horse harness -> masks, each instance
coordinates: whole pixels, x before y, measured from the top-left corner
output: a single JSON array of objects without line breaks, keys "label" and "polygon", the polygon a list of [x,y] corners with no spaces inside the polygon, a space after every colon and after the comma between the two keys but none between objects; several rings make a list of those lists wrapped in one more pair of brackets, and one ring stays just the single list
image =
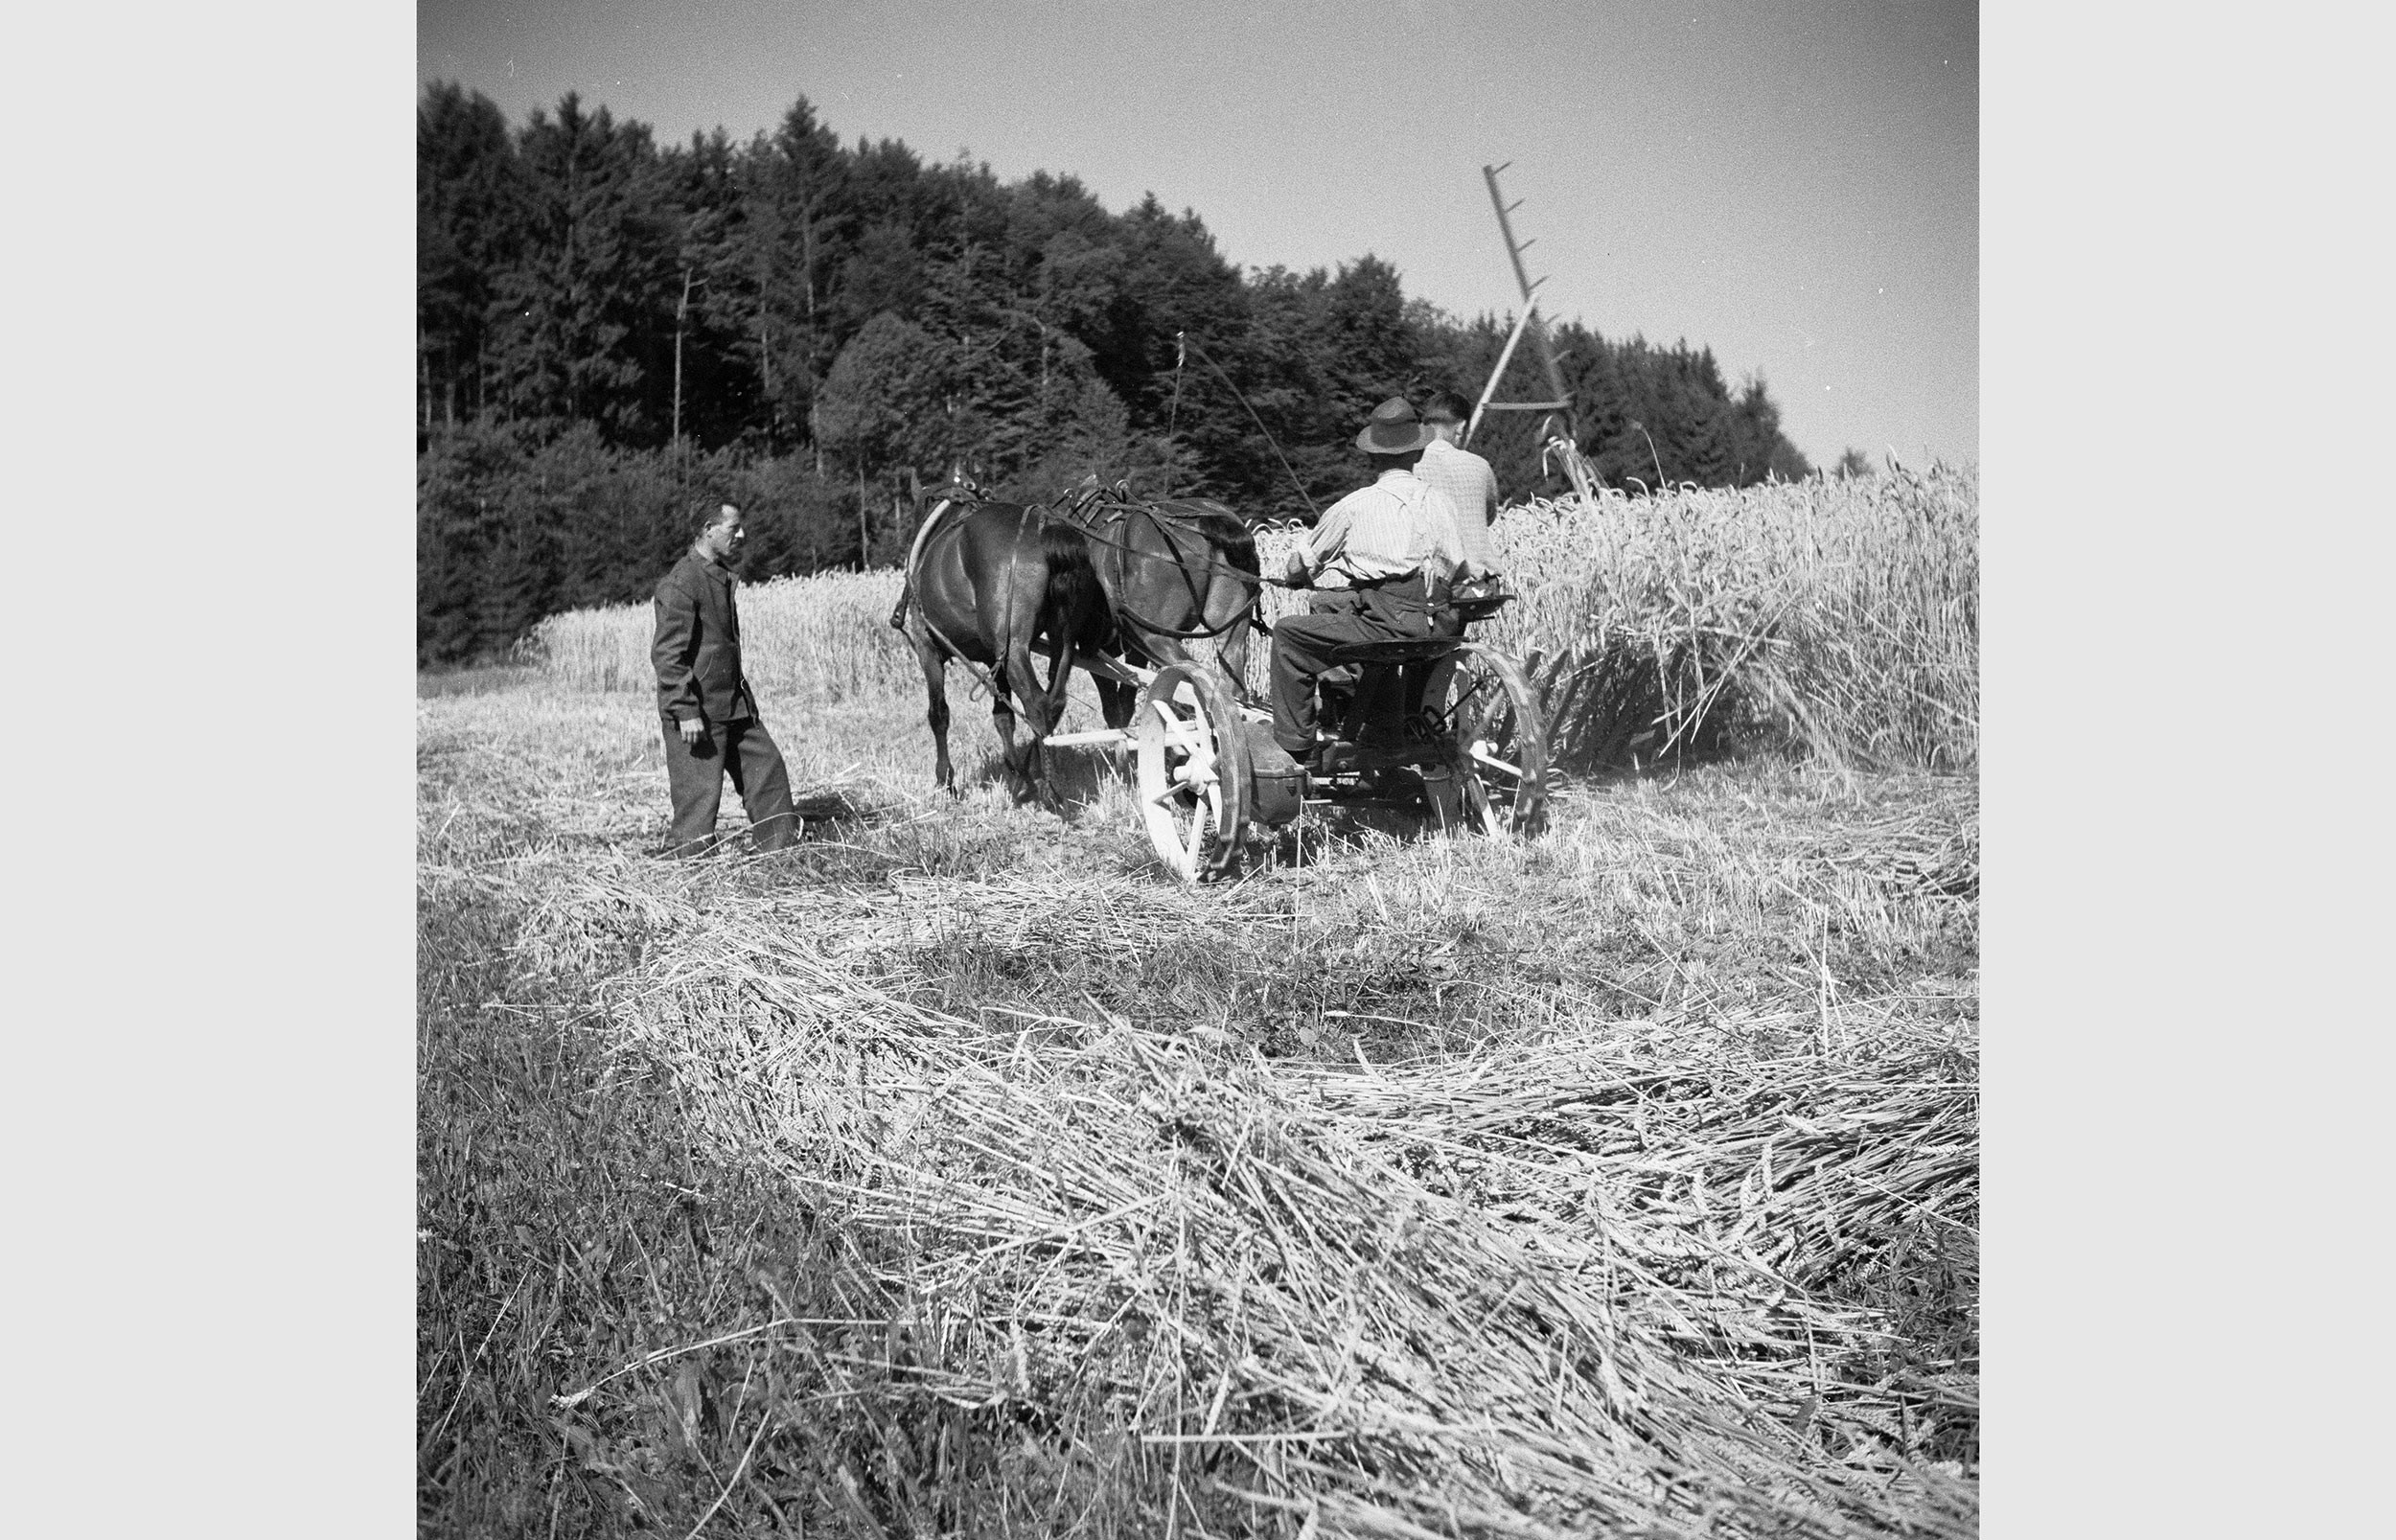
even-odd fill
[{"label": "horse harness", "polygon": [[[1114,551],[1116,607],[1118,616],[1150,634],[1180,639],[1208,639],[1226,633],[1245,617],[1257,616],[1262,579],[1214,556],[1211,542],[1192,520],[1160,513],[1157,507],[1094,488],[1057,503],[1051,514],[1077,527],[1092,542]],[[1172,564],[1188,592],[1201,628],[1186,630],[1165,626],[1139,613],[1123,598],[1132,558]],[[1230,573],[1252,587],[1250,601],[1219,626],[1205,626],[1205,592],[1192,574],[1193,564]],[[1133,548],[1126,534],[1133,516],[1145,517],[1173,551],[1170,556]],[[1210,548],[1194,563],[1185,555],[1174,537],[1177,530],[1192,535]]]}]

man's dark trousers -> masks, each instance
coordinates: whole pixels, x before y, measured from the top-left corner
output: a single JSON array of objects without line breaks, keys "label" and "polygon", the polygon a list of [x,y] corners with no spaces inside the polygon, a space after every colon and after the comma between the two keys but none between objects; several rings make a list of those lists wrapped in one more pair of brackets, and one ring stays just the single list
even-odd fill
[{"label": "man's dark trousers", "polygon": [[1287,615],[1274,623],[1271,671],[1276,737],[1281,747],[1294,755],[1306,755],[1314,747],[1315,715],[1313,694],[1315,678],[1333,665],[1330,652],[1349,643],[1420,637],[1431,633],[1432,619],[1423,580],[1418,573],[1404,580],[1357,589],[1352,609]]},{"label": "man's dark trousers", "polygon": [[749,817],[756,847],[762,852],[783,850],[797,842],[798,831],[787,770],[780,752],[759,721],[749,719],[707,724],[697,745],[685,746],[677,721],[661,716],[674,820],[667,839],[670,855],[701,855],[713,845],[725,777],[728,773]]},{"label": "man's dark trousers", "polygon": [[[1434,717],[1444,717],[1447,706],[1447,700],[1458,664],[1457,654],[1450,653],[1429,663],[1410,666],[1408,716],[1429,711]],[[1463,637],[1466,633],[1465,625],[1455,609],[1440,602],[1434,609],[1432,635]]]}]

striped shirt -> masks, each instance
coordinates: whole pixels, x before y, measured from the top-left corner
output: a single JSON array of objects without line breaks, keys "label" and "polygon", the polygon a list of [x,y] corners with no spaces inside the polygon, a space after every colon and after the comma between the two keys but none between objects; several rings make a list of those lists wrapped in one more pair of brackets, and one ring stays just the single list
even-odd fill
[{"label": "striped shirt", "polygon": [[1500,496],[1493,470],[1484,457],[1441,440],[1428,445],[1415,470],[1417,476],[1447,495],[1461,513],[1458,532],[1463,549],[1476,567],[1486,572],[1497,569],[1488,527],[1496,516]]},{"label": "striped shirt", "polygon": [[1441,584],[1466,556],[1458,533],[1462,522],[1448,497],[1409,471],[1394,469],[1383,471],[1373,484],[1344,496],[1322,516],[1302,554],[1304,566],[1322,587],[1340,587],[1405,577],[1420,569]]}]

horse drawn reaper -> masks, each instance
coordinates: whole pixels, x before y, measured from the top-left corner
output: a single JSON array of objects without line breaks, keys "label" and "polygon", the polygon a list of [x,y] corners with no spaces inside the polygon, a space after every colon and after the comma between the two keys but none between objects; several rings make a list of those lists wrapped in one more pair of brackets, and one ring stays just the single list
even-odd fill
[{"label": "horse drawn reaper", "polygon": [[[1325,686],[1323,721],[1338,723],[1336,741],[1310,772],[1273,741],[1270,713],[1253,701],[1243,669],[1251,632],[1261,627],[1260,576],[1253,532],[1226,506],[1204,498],[1138,502],[1125,490],[1087,487],[1048,508],[981,500],[960,488],[933,508],[912,543],[893,624],[910,639],[925,671],[938,786],[955,785],[946,744],[945,665],[954,657],[984,673],[1011,782],[1025,796],[1043,782],[1043,747],[1096,746],[1135,756],[1134,792],[1150,841],[1167,867],[1187,881],[1232,872],[1269,830],[1290,822],[1307,806],[1398,806],[1495,836],[1531,835],[1543,825],[1548,766],[1547,725],[1521,664],[1508,655],[1453,634],[1353,644],[1333,655],[1352,677]],[[1071,668],[1094,676],[1107,726],[1057,734]],[[1484,619],[1511,598],[1501,591],[1454,599],[1461,619]],[[1423,701],[1424,674],[1446,656],[1456,663],[1442,699]],[[1192,656],[1184,644],[1204,637],[1216,644],[1212,667]],[[1031,733],[1018,746],[1010,697],[1022,700]],[[1030,658],[1045,642],[1049,678],[1038,680]]]}]

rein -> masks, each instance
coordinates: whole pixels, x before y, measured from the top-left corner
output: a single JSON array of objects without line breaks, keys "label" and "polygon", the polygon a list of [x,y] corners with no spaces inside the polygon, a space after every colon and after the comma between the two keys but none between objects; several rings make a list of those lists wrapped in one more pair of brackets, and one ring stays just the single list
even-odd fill
[{"label": "rein", "polygon": [[[1176,336],[1178,350],[1184,347],[1195,347],[1201,359],[1211,369],[1248,412],[1298,489],[1312,514],[1320,517],[1312,498],[1254,406],[1223,369],[1202,347],[1187,341],[1186,332],[1177,332]],[[1176,384],[1176,408],[1178,403],[1180,366],[1177,351]]]}]

